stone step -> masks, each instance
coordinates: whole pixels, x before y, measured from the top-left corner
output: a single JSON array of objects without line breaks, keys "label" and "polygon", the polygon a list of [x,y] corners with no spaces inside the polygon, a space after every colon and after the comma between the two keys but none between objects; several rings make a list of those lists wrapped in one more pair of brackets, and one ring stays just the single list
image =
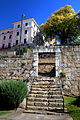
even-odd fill
[{"label": "stone step", "polygon": [[40,91],[35,90],[37,91],[34,90],[30,93],[33,94],[48,94],[53,95],[53,94],[57,95],[61,95],[61,91],[44,91],[40,90]]},{"label": "stone step", "polygon": [[40,110],[36,111],[38,110],[25,110],[22,112],[27,113],[37,114],[50,115],[64,115],[63,110],[63,108],[60,113],[58,112],[57,112],[53,111],[55,112],[51,111],[53,112],[49,111]]},{"label": "stone step", "polygon": [[51,88],[49,89],[54,88],[59,88],[60,90],[60,86],[53,85],[49,85],[45,84],[43,85],[39,84],[41,85],[37,84],[32,84],[32,88]]},{"label": "stone step", "polygon": [[43,87],[41,89],[38,85],[36,89],[36,87],[32,87],[32,91],[44,91],[42,92],[46,91],[50,91],[48,90],[53,91],[61,91],[61,89],[59,88],[49,88],[45,87],[47,88]]},{"label": "stone step", "polygon": [[49,107],[47,106],[52,107],[63,107],[63,103],[51,102],[41,102],[33,101],[35,102],[28,101],[27,104],[29,106],[44,106]]},{"label": "stone step", "polygon": [[35,78],[34,82],[51,82],[55,83],[55,80],[53,79],[44,79],[46,80],[40,79],[36,80]]},{"label": "stone step", "polygon": [[32,86],[33,85],[53,85],[53,83],[51,82],[33,82]]},{"label": "stone step", "polygon": [[49,87],[47,86],[52,87],[60,87],[60,85],[51,83],[50,82],[46,83],[43,83],[39,82],[41,83],[33,83],[32,86],[45,86]]},{"label": "stone step", "polygon": [[45,110],[50,111],[59,110],[63,110],[63,107],[52,107],[40,106],[27,106],[27,109],[30,110],[35,110],[33,111],[38,110]]},{"label": "stone step", "polygon": [[42,85],[50,85],[59,86],[61,85],[53,82],[47,81],[39,81],[37,82],[33,82],[33,85],[39,85],[37,84]]},{"label": "stone step", "polygon": [[41,98],[30,97],[26,98],[31,102],[37,101],[38,102],[55,102],[62,103],[63,101],[63,99],[53,99]]},{"label": "stone step", "polygon": [[49,76],[46,77],[38,76],[36,80],[54,80],[55,82],[56,79],[52,77],[47,77]]},{"label": "stone step", "polygon": [[62,95],[50,95],[38,94],[34,94],[30,93],[28,97],[32,97],[41,98],[50,98],[57,99],[62,98]]},{"label": "stone step", "polygon": [[43,113],[49,114],[53,114],[52,110],[53,111],[57,110],[59,111],[63,111],[63,98],[61,90],[60,86],[61,88],[60,84],[57,84],[56,80],[54,78],[46,77],[39,77],[33,81],[31,88],[31,92],[30,92],[28,97],[27,98],[27,112],[37,113],[41,114],[40,113],[42,114],[42,111],[44,111]]}]

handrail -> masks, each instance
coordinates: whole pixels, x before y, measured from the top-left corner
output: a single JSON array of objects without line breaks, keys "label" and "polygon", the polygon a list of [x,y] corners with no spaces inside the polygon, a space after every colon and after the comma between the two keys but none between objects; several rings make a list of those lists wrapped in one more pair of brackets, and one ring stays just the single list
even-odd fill
[{"label": "handrail", "polygon": [[[30,83],[30,85],[28,89],[28,94],[31,92],[32,88],[32,84],[34,80],[35,76],[34,75]],[[27,109],[27,105],[28,97],[26,95],[26,111]],[[27,79],[27,80],[31,77],[32,77],[31,75],[34,74],[34,71],[33,71]]]},{"label": "handrail", "polygon": [[58,80],[58,81],[60,85],[59,84],[60,87],[63,100],[63,113],[64,111],[64,96],[63,98],[64,94],[63,96],[63,90],[62,81],[59,75]]},{"label": "handrail", "polygon": [[[32,78],[32,79],[30,83],[31,83],[29,87],[30,87],[30,90],[27,92],[30,93],[32,88],[32,84],[34,80],[35,76],[31,76],[36,72],[32,71],[32,73],[28,75],[30,76],[26,79],[29,80],[29,78],[33,77]],[[31,70],[30,69],[30,71],[31,71]]]}]

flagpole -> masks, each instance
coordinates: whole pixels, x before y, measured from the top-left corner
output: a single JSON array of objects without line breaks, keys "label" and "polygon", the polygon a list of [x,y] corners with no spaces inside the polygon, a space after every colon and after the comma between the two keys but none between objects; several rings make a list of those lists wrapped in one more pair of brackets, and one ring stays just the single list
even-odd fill
[{"label": "flagpole", "polygon": [[21,44],[22,34],[23,22],[23,21],[26,16],[23,14],[22,14],[21,27],[20,32],[20,36],[19,49],[19,56],[20,54]]}]

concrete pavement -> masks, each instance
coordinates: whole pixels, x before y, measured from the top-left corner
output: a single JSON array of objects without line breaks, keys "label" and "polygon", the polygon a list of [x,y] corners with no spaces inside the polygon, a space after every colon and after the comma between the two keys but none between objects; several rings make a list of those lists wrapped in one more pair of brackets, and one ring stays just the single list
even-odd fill
[{"label": "concrete pavement", "polygon": [[64,114],[52,115],[47,115],[37,114],[23,113],[17,112],[12,113],[1,117],[0,116],[0,120],[73,120],[68,114]]}]

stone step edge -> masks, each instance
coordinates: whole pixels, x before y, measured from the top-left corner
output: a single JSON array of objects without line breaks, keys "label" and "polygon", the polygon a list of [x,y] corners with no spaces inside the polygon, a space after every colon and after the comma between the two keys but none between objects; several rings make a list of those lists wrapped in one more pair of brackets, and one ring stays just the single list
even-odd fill
[{"label": "stone step edge", "polygon": [[47,111],[43,111],[37,110],[39,111],[29,110],[24,110],[23,113],[28,113],[37,114],[50,115],[60,115],[58,116],[62,115],[66,114],[62,112],[60,113]]},{"label": "stone step edge", "polygon": [[62,105],[50,106],[49,105],[49,109],[45,107],[48,107],[43,105],[43,107],[38,105],[34,106],[36,105],[29,105],[31,104],[27,105],[28,110],[48,110],[48,111],[52,110],[50,111],[55,110],[59,110],[57,111],[61,110],[62,111],[63,110],[63,106]]},{"label": "stone step edge", "polygon": [[42,94],[37,94],[39,93],[35,94],[30,93],[28,96],[29,97],[38,97],[51,98],[60,98],[61,97],[62,99],[62,95],[49,95],[51,94],[47,95],[49,94],[46,95]]},{"label": "stone step edge", "polygon": [[32,88],[49,88],[47,89],[51,88],[49,89],[53,88],[57,89],[61,89],[61,87],[57,86],[48,85],[50,86],[46,85],[41,85],[37,84],[39,85],[35,84],[37,85],[32,85]]},{"label": "stone step edge", "polygon": [[39,98],[35,98],[35,96],[33,100],[33,98],[27,98],[31,103],[31,99],[32,101],[37,100],[38,101],[39,100],[40,102],[40,99],[42,103],[42,101],[47,102],[49,102],[47,101],[52,102],[52,101],[59,102],[63,102],[63,99],[59,99],[53,100],[54,99],[49,99],[41,98],[43,99]]},{"label": "stone step edge", "polygon": [[45,77],[39,76],[35,79],[38,80],[57,80],[55,78],[51,77]]},{"label": "stone step edge", "polygon": [[41,108],[43,107],[38,107],[34,106],[36,107],[32,106],[27,106],[27,110],[40,111],[57,111],[62,112],[63,111],[63,107],[53,107],[55,108],[51,107],[52,108],[48,107],[50,108],[45,107]]},{"label": "stone step edge", "polygon": [[50,93],[55,94],[61,94],[61,91],[38,91],[32,90],[31,93],[34,94],[52,94]]},{"label": "stone step edge", "polygon": [[[33,106],[32,107],[36,106],[34,107],[40,107],[45,106],[43,107],[48,107],[48,104],[39,104],[35,102],[35,103],[30,104],[32,103],[27,103],[27,106],[29,107]],[[55,107],[59,108],[57,107],[63,108],[63,103],[60,103],[56,104],[50,104],[49,107],[55,108],[53,107],[57,108]]]},{"label": "stone step edge", "polygon": [[34,83],[34,82],[31,84],[36,86],[37,85],[44,85],[49,86],[60,87],[62,85],[58,84],[60,85],[56,84],[55,84],[48,82],[47,83],[43,82],[37,83],[39,82]]},{"label": "stone step edge", "polygon": [[49,104],[47,103],[54,104],[62,104],[63,106],[63,102],[60,103],[56,102],[42,102],[34,101],[36,102],[32,101],[28,101],[27,103],[28,105],[28,103],[31,104],[29,103],[34,104],[32,103],[36,104],[34,103],[38,104],[42,103],[45,104]]},{"label": "stone step edge", "polygon": [[51,90],[56,91],[54,90],[59,91],[63,90],[59,87],[53,87],[41,86],[37,85],[39,86],[31,86],[31,90],[34,91],[32,90],[40,91],[38,90],[49,91],[53,91]]}]

